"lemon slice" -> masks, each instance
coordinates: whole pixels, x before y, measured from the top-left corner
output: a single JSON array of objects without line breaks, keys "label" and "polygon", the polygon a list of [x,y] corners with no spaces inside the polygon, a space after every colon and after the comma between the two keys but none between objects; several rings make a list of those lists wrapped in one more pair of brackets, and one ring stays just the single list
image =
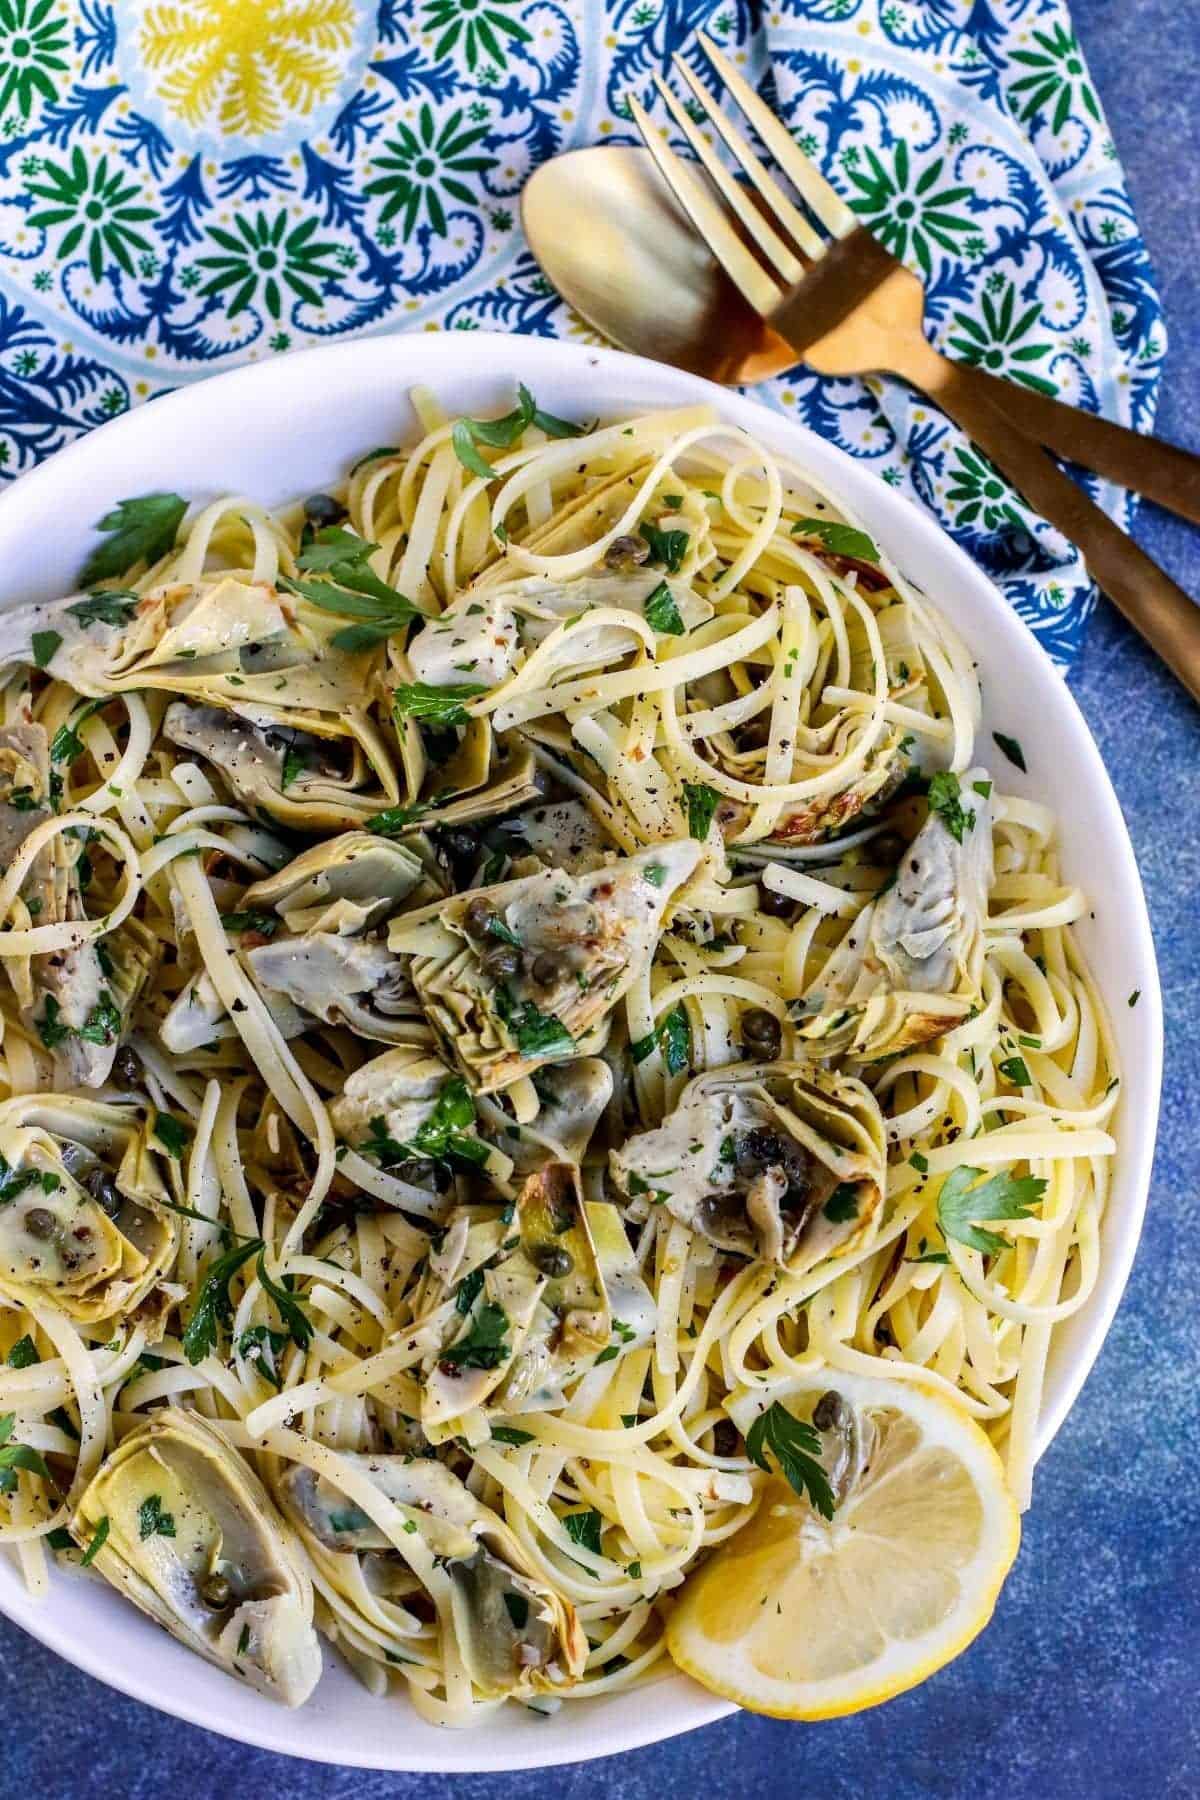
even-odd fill
[{"label": "lemon slice", "polygon": [[744,1433],[773,1401],[808,1420],[823,1394],[833,1390],[845,1404],[840,1415],[857,1423],[834,1444],[822,1434],[825,1461],[832,1469],[835,1449],[848,1469],[846,1493],[828,1522],[781,1478],[772,1478],[755,1518],[688,1579],[667,1625],[667,1645],[676,1663],[706,1687],[754,1711],[795,1719],[826,1719],[872,1706],[918,1684],[961,1652],[986,1625],[1019,1543],[1019,1518],[998,1457],[984,1432],[963,1409],[929,1388],[911,1382],[854,1376],[826,1369],[811,1377],[787,1380],[734,1397],[728,1409]]}]

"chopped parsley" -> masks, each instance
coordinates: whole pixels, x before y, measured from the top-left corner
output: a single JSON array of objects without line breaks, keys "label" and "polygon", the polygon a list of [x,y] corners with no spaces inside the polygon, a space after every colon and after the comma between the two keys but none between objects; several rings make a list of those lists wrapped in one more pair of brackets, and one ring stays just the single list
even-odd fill
[{"label": "chopped parsley", "polygon": [[169,1114],[159,1112],[156,1116],[152,1134],[165,1148],[170,1156],[180,1161],[188,1143],[188,1134],[185,1128]]},{"label": "chopped parsley", "polygon": [[30,1335],[25,1334],[14,1343],[7,1356],[7,1366],[15,1370],[20,1370],[36,1365],[40,1359],[36,1348]]},{"label": "chopped parsley", "polygon": [[430,802],[419,802],[412,805],[387,808],[369,818],[365,823],[365,829],[383,836],[397,836],[417,828],[418,822],[429,809]]},{"label": "chopped parsley", "polygon": [[98,1003],[89,1013],[83,1026],[79,1027],[77,1034],[82,1040],[99,1045],[110,1045],[116,1042],[120,1036],[122,1027],[121,1015],[107,990],[102,990]]},{"label": "chopped parsley", "polygon": [[15,1424],[15,1413],[7,1413],[0,1417],[0,1493],[9,1494],[15,1491],[17,1483],[16,1470],[22,1470],[37,1474],[47,1481],[51,1480],[49,1471],[40,1453],[31,1447],[10,1441]]},{"label": "chopped parsley", "polygon": [[601,1539],[603,1520],[601,1513],[594,1507],[584,1511],[563,1515],[561,1522],[568,1536],[578,1545],[598,1555],[603,1553]]},{"label": "chopped parsley", "polygon": [[668,583],[664,579],[646,599],[644,612],[647,623],[659,634],[676,636],[683,635],[685,626]]},{"label": "chopped parsley", "polygon": [[85,746],[78,733],[83,723],[107,704],[107,696],[89,701],[76,715],[57,730],[51,743],[50,754],[52,763],[71,764],[84,754]]},{"label": "chopped parsley", "polygon": [[291,1278],[285,1275],[281,1282],[276,1282],[267,1269],[265,1262],[265,1245],[259,1240],[251,1240],[259,1244],[256,1271],[260,1284],[274,1306],[293,1343],[302,1349],[307,1347],[313,1338],[314,1330],[301,1302],[287,1284]]},{"label": "chopped parsley", "polygon": [[464,702],[488,691],[485,684],[467,683],[439,687],[420,682],[399,685],[393,692],[393,711],[396,718],[410,717],[443,727],[466,724],[468,717]]},{"label": "chopped parsley", "polygon": [[187,510],[187,502],[176,494],[159,492],[121,500],[97,522],[97,530],[108,535],[105,541],[96,547],[86,562],[81,578],[83,585],[118,577],[140,561],[153,564],[174,546],[178,528]]},{"label": "chopped parsley", "polygon": [[663,530],[645,520],[639,527],[640,535],[650,548],[650,562],[664,566],[669,574],[679,573],[690,542],[689,533],[679,528]]},{"label": "chopped parsley", "polygon": [[96,623],[102,623],[116,627],[123,627],[132,621],[140,597],[130,589],[114,589],[90,594],[83,600],[69,606],[66,610],[86,628]]},{"label": "chopped parsley", "polygon": [[98,1522],[87,1547],[82,1556],[80,1566],[85,1568],[90,1566],[108,1538],[110,1527],[110,1521],[108,1515],[103,1515]]},{"label": "chopped parsley", "polygon": [[706,784],[685,782],[683,788],[687,808],[689,835],[697,841],[706,841],[721,798],[718,792]]},{"label": "chopped parsley", "polygon": [[484,1271],[482,1267],[472,1271],[459,1282],[455,1290],[455,1309],[460,1315],[465,1316],[470,1313],[482,1289],[484,1280]]},{"label": "chopped parsley", "polygon": [[644,1061],[657,1047],[661,1050],[668,1073],[676,1075],[691,1065],[691,1032],[685,1008],[681,1001],[661,1020],[653,1031],[645,1037],[631,1042],[630,1049],[635,1064]]},{"label": "chopped parsley", "polygon": [[817,538],[827,550],[834,554],[875,562],[879,560],[880,553],[874,542],[866,533],[843,522],[813,518],[803,518],[795,522],[791,529],[792,535],[803,535]]},{"label": "chopped parsley", "polygon": [[834,1223],[845,1223],[858,1217],[858,1203],[857,1184],[852,1182],[842,1182],[833,1191],[822,1210],[825,1217]]},{"label": "chopped parsley", "polygon": [[1032,1208],[1041,1201],[1047,1184],[1043,1179],[1015,1176],[1004,1170],[981,1182],[982,1170],[961,1165],[951,1172],[942,1185],[937,1204],[939,1223],[944,1235],[985,1254],[999,1252],[1010,1247],[1009,1239],[982,1228],[981,1221],[1017,1220],[1032,1216]]},{"label": "chopped parsley", "polygon": [[769,1473],[771,1468],[765,1453],[768,1449],[774,1454],[778,1470],[797,1494],[806,1498],[825,1519],[832,1519],[834,1512],[834,1496],[826,1472],[818,1458],[821,1446],[819,1433],[812,1424],[797,1419],[779,1402],[773,1402],[755,1421],[746,1435],[746,1451],[752,1462]]},{"label": "chopped parsley", "polygon": [[1024,773],[1028,771],[1021,744],[1016,739],[999,732],[992,732],[993,739],[997,746],[1011,763]]},{"label": "chopped parsley", "polygon": [[251,932],[269,938],[275,935],[279,929],[281,921],[277,914],[249,910],[220,914],[220,921],[225,931],[234,933]]},{"label": "chopped parsley", "polygon": [[553,1056],[574,1047],[574,1039],[563,1023],[555,1015],[542,1012],[533,1001],[516,1001],[504,986],[497,989],[497,1010],[511,1033],[521,1054],[526,1057]]},{"label": "chopped parsley", "polygon": [[503,1308],[491,1301],[485,1301],[473,1315],[468,1333],[443,1351],[438,1359],[440,1367],[455,1370],[470,1368],[488,1370],[501,1366],[509,1357],[507,1334],[510,1320]]},{"label": "chopped parsley", "polygon": [[44,668],[49,664],[62,642],[61,634],[53,630],[33,632],[31,641],[34,661],[37,667]]},{"label": "chopped parsley", "polygon": [[163,1509],[161,1494],[153,1493],[141,1502],[138,1511],[139,1533],[140,1539],[144,1541],[155,1535],[171,1538],[177,1537],[174,1516]]},{"label": "chopped parsley", "polygon": [[518,1447],[534,1440],[534,1434],[513,1427],[500,1425],[491,1425],[491,1437],[494,1441],[513,1446]]},{"label": "chopped parsley", "polygon": [[1140,998],[1141,990],[1136,988],[1128,998],[1127,1004],[1131,1008],[1136,1006]]},{"label": "chopped parsley", "polygon": [[213,1262],[199,1281],[193,1296],[190,1318],[180,1341],[190,1364],[197,1365],[216,1348],[221,1327],[230,1327],[234,1309],[228,1288],[234,1274],[263,1247],[262,1239],[251,1239],[234,1247]]},{"label": "chopped parsley", "polygon": [[958,843],[963,844],[965,832],[973,828],[977,816],[973,810],[964,808],[961,802],[961,788],[957,775],[943,770],[932,777],[929,784],[928,799],[930,810],[941,818],[946,827]]},{"label": "chopped parsley", "polygon": [[282,1387],[282,1376],[279,1370],[279,1359],[290,1338],[290,1334],[261,1324],[249,1328],[241,1334],[236,1345],[237,1354],[244,1359],[252,1362],[263,1376],[278,1390]]},{"label": "chopped parsley", "polygon": [[1031,1085],[1029,1073],[1024,1059],[1019,1056],[1014,1056],[1000,1062],[998,1066],[1000,1074],[1014,1086],[1023,1088]]}]

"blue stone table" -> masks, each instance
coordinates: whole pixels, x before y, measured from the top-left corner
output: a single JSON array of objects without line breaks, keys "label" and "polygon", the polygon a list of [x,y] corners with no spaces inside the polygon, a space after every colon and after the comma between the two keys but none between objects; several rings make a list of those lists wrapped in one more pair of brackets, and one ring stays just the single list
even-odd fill
[{"label": "blue stone table", "polygon": [[[604,1764],[502,1777],[401,1776],[323,1769],[243,1748],[145,1708],[80,1674],[0,1619],[0,1800],[161,1800],[166,1796],[287,1796],[287,1800],[522,1800],[553,1793],[557,1800],[656,1800],[718,1792],[742,1799],[805,1793],[828,1800],[1173,1800],[1200,1795],[1200,1656],[1200,1465],[1195,1394],[1200,1361],[1200,977],[1194,957],[1200,889],[1200,713],[1106,606],[1096,618],[1074,686],[1118,789],[1147,889],[1160,960],[1167,1019],[1166,1087],[1149,1217],[1131,1281],[1110,1337],[1080,1400],[1042,1465],[1020,1557],[990,1628],[968,1653],[918,1691],[860,1717],[807,1728],[744,1716]],[[1163,289],[1172,343],[1158,425],[1167,436],[1200,447],[1200,191],[1200,15],[1193,0],[1074,0],[1077,25],[1109,114]],[[1192,592],[1200,595],[1200,532],[1145,511],[1137,534]]]}]

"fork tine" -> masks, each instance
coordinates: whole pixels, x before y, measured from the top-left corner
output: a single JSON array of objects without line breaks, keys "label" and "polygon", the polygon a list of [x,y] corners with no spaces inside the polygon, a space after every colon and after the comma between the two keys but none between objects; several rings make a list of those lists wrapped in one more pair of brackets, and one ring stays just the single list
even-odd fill
[{"label": "fork tine", "polygon": [[783,292],[738,236],[722,209],[686,162],[666,146],[642,105],[633,95],[627,97],[633,119],[646,147],[675,196],[714,256],[754,310],[763,315],[770,313],[783,299]]},{"label": "fork tine", "polygon": [[746,192],[734,179],[660,75],[654,74],[655,84],[676,123],[694,150],[700,163],[720,193],[730,211],[739,219],[770,264],[772,273],[789,286],[796,285],[804,276],[805,266],[784,242]]},{"label": "fork tine", "polygon": [[708,119],[767,204],[777,221],[783,225],[801,252],[814,262],[824,254],[827,245],[782,189],[737,127],[723,113],[716,98],[679,55],[672,58],[676,71],[687,83],[703,108]]},{"label": "fork tine", "polygon": [[730,93],[775,160],[788,176],[818,219],[837,238],[848,236],[860,224],[856,216],[810,160],[799,149],[788,131],[753,90],[730,61],[706,33],[699,32],[699,42]]}]

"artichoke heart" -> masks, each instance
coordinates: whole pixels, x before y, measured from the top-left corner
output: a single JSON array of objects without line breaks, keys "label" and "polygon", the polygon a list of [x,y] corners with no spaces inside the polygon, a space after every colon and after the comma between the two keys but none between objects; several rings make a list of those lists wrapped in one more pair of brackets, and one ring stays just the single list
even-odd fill
[{"label": "artichoke heart", "polygon": [[425,866],[414,850],[364,831],[348,831],[326,842],[312,846],[275,873],[251,885],[242,897],[241,906],[248,910],[274,909],[293,933],[321,931],[353,936],[381,923],[418,889],[425,877]]},{"label": "artichoke heart", "polygon": [[95,1569],[177,1639],[219,1667],[240,1675],[259,1691],[294,1708],[308,1698],[321,1674],[321,1654],[313,1623],[313,1593],[304,1563],[258,1478],[215,1425],[193,1413],[170,1406],[130,1433],[104,1462],[82,1496],[71,1529],[82,1547],[92,1545],[103,1519],[109,1526],[92,1562]]},{"label": "artichoke heart", "polygon": [[652,954],[665,911],[701,860],[702,846],[689,838],[666,843],[581,877],[555,869],[465,894],[393,921],[388,938],[393,950],[411,958],[412,982],[432,1028],[472,1085],[482,1094],[501,1089],[546,1064],[595,1050],[597,1030]]},{"label": "artichoke heart", "polygon": [[800,1037],[820,1046],[821,1056],[847,1054],[863,1060],[893,1054],[931,1040],[964,1021],[980,997],[984,958],[984,931],[993,872],[990,787],[981,768],[962,778],[972,801],[958,839],[938,812],[933,811],[902,856],[892,885],[861,911],[795,1010]]},{"label": "artichoke heart", "polygon": [[[449,1622],[458,1652],[474,1687],[482,1697],[524,1696],[569,1687],[582,1673],[588,1645],[574,1608],[540,1575],[516,1536],[497,1513],[477,1500],[452,1471],[436,1461],[394,1455],[341,1452],[337,1459],[356,1480],[366,1480],[406,1513],[408,1524],[440,1562],[449,1583]],[[277,1483],[280,1501],[319,1561],[322,1551],[400,1562],[400,1556],[385,1533],[330,1479],[295,1465]],[[368,1642],[378,1657],[378,1613]],[[355,1589],[334,1579],[344,1596]],[[383,1586],[377,1573],[371,1588]]]},{"label": "artichoke heart", "polygon": [[[178,1220],[163,1203],[169,1198],[145,1145],[143,1127],[126,1109],[63,1095],[44,1101],[30,1095],[0,1105],[0,1292],[18,1303],[48,1298],[88,1333],[138,1312],[152,1341],[162,1337],[165,1305],[153,1303],[152,1295],[174,1260],[178,1238]],[[183,1290],[167,1290],[165,1299],[181,1298]]]},{"label": "artichoke heart", "polygon": [[612,1177],[625,1196],[665,1204],[670,1213],[719,1248],[798,1272],[864,1244],[875,1230],[884,1198],[886,1155],[884,1124],[875,1098],[862,1082],[804,1064],[740,1064],[699,1075],[685,1087],[676,1108],[661,1126],[636,1136],[609,1155]]},{"label": "artichoke heart", "polygon": [[[795,845],[817,844],[844,829],[867,810],[881,808],[896,791],[908,770],[902,746],[905,736],[897,726],[889,730],[868,754],[864,767],[854,779],[830,793],[814,797],[793,810],[785,810],[770,835],[770,840]],[[820,728],[796,730],[797,749],[839,760],[851,753],[864,728],[861,713],[840,714]]]},{"label": "artichoke heart", "polygon": [[410,975],[408,960],[392,952],[379,938],[341,936],[324,930],[301,937],[283,938],[243,950],[243,958],[270,1005],[272,995],[283,995],[305,1014],[332,1024],[346,1026],[361,1037],[384,1043],[425,1043],[429,1033]]},{"label": "artichoke heart", "polygon": [[167,708],[162,727],[166,739],[206,759],[219,771],[239,801],[286,826],[308,831],[358,826],[398,798],[398,784],[379,733],[363,712],[348,707],[340,717],[320,713],[289,715],[262,707],[206,705],[202,694],[197,701],[176,700]]}]

